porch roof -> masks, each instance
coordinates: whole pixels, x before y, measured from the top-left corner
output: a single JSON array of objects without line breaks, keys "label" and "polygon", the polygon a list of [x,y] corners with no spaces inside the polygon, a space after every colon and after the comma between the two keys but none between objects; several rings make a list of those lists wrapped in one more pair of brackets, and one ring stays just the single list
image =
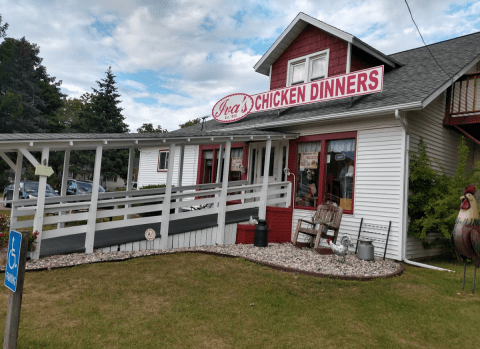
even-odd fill
[{"label": "porch roof", "polygon": [[170,133],[141,133],[125,134],[121,133],[107,134],[85,133],[27,133],[0,134],[0,151],[5,152],[16,151],[20,148],[26,148],[33,151],[48,147],[52,150],[77,149],[95,149],[99,144],[106,148],[128,148],[132,147],[139,148],[153,146],[158,146],[159,144],[168,145],[173,143],[178,144],[204,144],[221,143],[229,140],[233,142],[260,141],[269,139],[273,140],[298,138],[297,134],[258,130],[236,130],[232,131],[220,130],[209,132],[203,132],[199,130],[195,132],[180,132]]}]

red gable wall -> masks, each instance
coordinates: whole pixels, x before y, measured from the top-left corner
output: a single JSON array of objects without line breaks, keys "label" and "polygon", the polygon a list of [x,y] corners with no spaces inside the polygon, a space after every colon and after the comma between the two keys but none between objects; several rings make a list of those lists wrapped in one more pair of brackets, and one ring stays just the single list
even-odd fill
[{"label": "red gable wall", "polygon": [[334,76],[346,73],[347,49],[347,42],[315,27],[309,24],[275,62],[272,67],[271,82],[270,89],[282,88],[286,86],[287,70],[289,60],[307,55],[330,48],[329,57],[329,61],[328,76]]}]

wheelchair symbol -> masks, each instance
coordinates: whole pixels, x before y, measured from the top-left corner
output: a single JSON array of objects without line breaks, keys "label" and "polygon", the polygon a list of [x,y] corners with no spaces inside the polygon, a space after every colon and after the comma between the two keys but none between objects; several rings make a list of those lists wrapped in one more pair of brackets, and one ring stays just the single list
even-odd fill
[{"label": "wheelchair symbol", "polygon": [[[14,242],[15,238],[16,237],[12,236],[12,243],[11,247],[9,251],[8,258],[8,264],[10,269],[14,269],[17,268],[17,260],[14,245],[15,247]],[[12,261],[12,257],[13,259],[13,264]]]}]

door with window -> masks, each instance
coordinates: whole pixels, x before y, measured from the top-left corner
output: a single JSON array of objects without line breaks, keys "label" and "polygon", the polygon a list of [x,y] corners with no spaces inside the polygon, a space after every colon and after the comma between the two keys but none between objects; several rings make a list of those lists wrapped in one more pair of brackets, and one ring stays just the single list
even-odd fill
[{"label": "door with window", "polygon": [[[270,157],[270,163],[268,171],[268,182],[278,182],[286,180],[285,175],[283,170],[286,166],[288,147],[288,142],[272,142]],[[250,167],[249,174],[249,183],[254,184],[259,184],[263,183],[264,171],[266,152],[266,142],[251,144],[250,147],[249,165]]]}]

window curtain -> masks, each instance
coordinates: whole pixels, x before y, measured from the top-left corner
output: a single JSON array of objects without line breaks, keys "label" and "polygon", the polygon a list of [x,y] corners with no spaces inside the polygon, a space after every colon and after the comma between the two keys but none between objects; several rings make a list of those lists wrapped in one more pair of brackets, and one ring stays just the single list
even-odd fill
[{"label": "window curtain", "polygon": [[298,146],[298,151],[299,153],[310,152],[320,152],[321,150],[321,143],[319,142],[309,142],[305,143],[299,143]]},{"label": "window curtain", "polygon": [[338,153],[345,152],[351,152],[355,151],[355,140],[353,139],[347,139],[345,140],[333,140],[328,142],[328,152],[334,152]]}]

